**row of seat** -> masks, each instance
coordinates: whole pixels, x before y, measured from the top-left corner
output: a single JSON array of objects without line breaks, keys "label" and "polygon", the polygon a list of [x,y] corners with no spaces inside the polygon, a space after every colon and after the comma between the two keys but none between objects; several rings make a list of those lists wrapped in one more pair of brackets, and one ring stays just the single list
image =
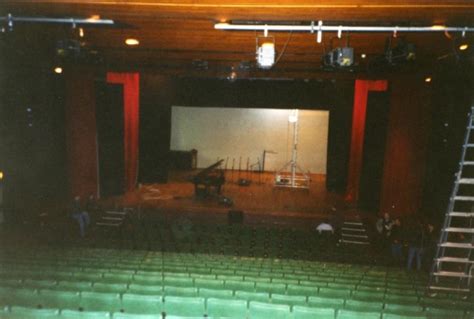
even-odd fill
[{"label": "row of seat", "polygon": [[0,318],[20,318],[24,319],[57,317],[64,318],[136,318],[159,318],[162,314],[169,318],[175,317],[186,318],[202,317],[213,318],[245,318],[258,319],[262,318],[283,319],[312,319],[316,318],[341,319],[352,319],[409,318],[454,318],[463,318],[465,313],[458,311],[452,311],[448,312],[437,309],[429,309],[425,311],[406,311],[402,313],[393,312],[376,309],[336,309],[329,307],[290,306],[282,304],[277,304],[252,301],[248,303],[243,300],[234,300],[210,298],[205,301],[201,298],[191,298],[169,297],[162,303],[154,297],[132,299],[131,298],[123,299],[120,309],[114,308],[112,303],[109,309],[97,308],[86,308],[74,309],[51,307],[39,308],[19,306],[6,306],[0,314]]},{"label": "row of seat", "polygon": [[111,267],[93,267],[89,265],[86,267],[53,265],[45,266],[23,264],[5,263],[4,268],[1,272],[7,272],[36,273],[34,271],[59,273],[63,276],[72,276],[75,274],[81,276],[90,276],[94,281],[97,277],[108,276],[122,276],[123,279],[129,280],[136,275],[147,276],[172,276],[176,274],[184,277],[215,276],[234,276],[239,279],[245,280],[247,278],[266,278],[261,281],[267,281],[270,279],[307,280],[319,282],[340,282],[356,284],[364,282],[376,282],[397,285],[411,285],[415,282],[419,282],[418,278],[413,276],[385,277],[373,276],[360,272],[343,273],[331,272],[326,272],[315,269],[311,272],[295,271],[291,272],[279,271],[266,271],[251,269],[233,269],[218,267],[198,267],[170,266],[161,268],[146,269],[131,266],[127,269],[122,268],[118,269]]},{"label": "row of seat", "polygon": [[[236,301],[245,303],[260,302],[279,305],[285,305],[290,307],[299,306],[309,306],[317,308],[330,308],[338,310],[349,310],[371,312],[388,312],[398,314],[420,314],[425,310],[429,310],[434,307],[423,307],[415,302],[408,304],[400,304],[383,301],[368,301],[337,298],[312,297],[262,293],[255,293],[243,291],[220,290],[206,289],[196,291],[194,295],[186,294],[182,296],[172,295],[172,290],[167,294],[160,291],[149,291],[149,295],[130,293],[76,292],[44,289],[40,290],[7,288],[2,287],[0,291],[0,306],[24,306],[44,308],[76,309],[84,309],[88,311],[122,311],[136,313],[154,313],[164,311],[170,313],[179,313],[181,308],[193,309],[187,313],[200,312],[210,300],[219,300],[223,304]],[[463,314],[464,310],[460,310],[459,314]]]},{"label": "row of seat", "polygon": [[399,290],[393,292],[366,290],[352,290],[342,287],[319,287],[310,285],[286,284],[263,282],[250,282],[231,280],[227,281],[221,280],[215,280],[197,279],[192,282],[184,281],[161,283],[158,285],[152,282],[134,283],[121,283],[74,281],[32,280],[19,281],[12,279],[0,281],[0,286],[7,287],[19,287],[37,289],[66,290],[73,291],[90,291],[116,293],[123,293],[128,292],[144,294],[165,294],[188,296],[194,296],[198,295],[200,291],[213,290],[227,292],[231,292],[240,291],[262,293],[268,296],[272,294],[277,294],[289,296],[304,296],[306,297],[315,296],[350,299],[386,301],[386,302],[407,303],[418,302],[419,298],[415,291],[410,291],[403,295]]}]

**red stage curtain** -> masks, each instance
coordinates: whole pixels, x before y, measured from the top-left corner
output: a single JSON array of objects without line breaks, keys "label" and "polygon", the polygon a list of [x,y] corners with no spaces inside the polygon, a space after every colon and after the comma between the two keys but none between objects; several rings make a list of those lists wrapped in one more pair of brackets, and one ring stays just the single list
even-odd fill
[{"label": "red stage curtain", "polygon": [[368,95],[368,91],[386,91],[388,86],[387,81],[383,80],[372,81],[366,80],[356,80],[355,85],[354,100],[352,126],[351,141],[349,160],[348,176],[347,189],[345,199],[348,201],[357,201],[359,196],[359,188],[362,165],[365,124]]},{"label": "red stage curtain", "polygon": [[139,122],[139,73],[115,73],[109,72],[107,75],[107,83],[123,84],[124,116],[124,165],[125,185],[126,191],[134,189],[137,181],[138,171],[138,154],[139,150],[138,146],[139,140],[138,136]]}]

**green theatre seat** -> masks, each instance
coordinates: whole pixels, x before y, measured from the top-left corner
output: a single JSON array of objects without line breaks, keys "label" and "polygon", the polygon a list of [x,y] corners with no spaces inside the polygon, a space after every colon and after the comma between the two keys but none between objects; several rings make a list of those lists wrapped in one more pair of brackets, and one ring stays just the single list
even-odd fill
[{"label": "green theatre seat", "polygon": [[249,282],[233,280],[226,280],[224,285],[225,287],[225,289],[237,290],[253,292],[255,289],[255,283],[253,282]]},{"label": "green theatre seat", "polygon": [[380,319],[381,317],[381,313],[377,312],[363,312],[348,310],[339,310],[337,314],[337,319]]},{"label": "green theatre seat", "polygon": [[66,310],[62,310],[59,317],[61,319],[110,319],[110,313],[108,312],[102,312],[84,311]]},{"label": "green theatre seat", "polygon": [[247,301],[243,300],[233,300],[214,298],[209,298],[207,301],[207,313],[209,317],[214,317],[218,318],[222,317],[225,318],[246,318],[247,314]]},{"label": "green theatre seat", "polygon": [[59,318],[59,309],[40,309],[23,307],[17,306],[13,306],[7,316],[3,316],[3,314],[0,314],[0,318],[30,319],[34,319]]},{"label": "green theatre seat", "polygon": [[182,287],[166,286],[162,288],[165,296],[171,295],[169,296],[189,297],[196,297],[198,294],[198,289],[194,287]]},{"label": "green theatre seat", "polygon": [[163,279],[161,275],[159,276],[154,276],[143,274],[137,274],[133,276],[132,284],[154,285],[162,285],[163,283]]},{"label": "green theatre seat", "polygon": [[161,314],[163,308],[162,297],[160,296],[151,296],[135,294],[125,293],[122,297],[122,308],[125,313],[144,314],[157,315]]},{"label": "green theatre seat", "polygon": [[152,295],[162,295],[163,291],[162,286],[143,285],[139,284],[131,284],[128,289],[128,292],[137,294]]},{"label": "green theatre seat", "polygon": [[20,306],[36,308],[40,303],[37,292],[36,290],[28,288],[20,288],[16,289],[14,288],[10,288],[0,287],[0,307],[11,306]]},{"label": "green theatre seat", "polygon": [[229,299],[233,298],[233,290],[216,289],[200,288],[199,291],[199,296],[205,298],[218,298]]},{"label": "green theatre seat", "polygon": [[92,289],[92,283],[87,281],[84,282],[80,281],[60,281],[55,287],[54,289],[65,290],[73,291],[77,292],[84,291],[91,291]]},{"label": "green theatre seat", "polygon": [[374,291],[358,290],[354,291],[353,294],[353,299],[354,299],[373,302],[374,301],[383,301],[385,297],[383,292],[379,292],[374,289]]},{"label": "green theatre seat", "polygon": [[301,306],[294,306],[292,311],[293,315],[293,319],[335,319],[335,310],[331,308],[317,308]]},{"label": "green theatre seat", "polygon": [[287,319],[291,318],[290,306],[286,305],[273,304],[251,301],[249,304],[249,318],[252,319]]},{"label": "green theatre seat", "polygon": [[315,286],[311,287],[312,286],[305,286],[290,284],[288,284],[287,291],[288,295],[296,295],[313,296],[317,296],[318,294],[319,288]]},{"label": "green theatre seat", "polygon": [[111,293],[87,292],[82,292],[80,296],[80,306],[83,310],[88,311],[99,311],[116,312],[121,310],[121,300],[119,294]]},{"label": "green theatre seat", "polygon": [[306,306],[307,304],[307,297],[305,296],[292,295],[276,294],[271,294],[271,303],[280,304],[284,304],[292,306],[297,305],[302,305]]},{"label": "green theatre seat", "polygon": [[164,277],[163,282],[164,285],[179,287],[193,287],[194,285],[193,278],[187,277]]},{"label": "green theatre seat", "polygon": [[413,316],[405,315],[401,315],[386,313],[385,312],[382,316],[382,319],[424,319],[429,318],[425,315],[417,315]]},{"label": "green theatre seat", "polygon": [[404,304],[414,304],[418,303],[418,297],[415,295],[409,295],[389,294],[388,292],[385,296],[385,303]]},{"label": "green theatre seat", "polygon": [[410,305],[390,304],[385,304],[384,311],[384,313],[389,313],[403,315],[419,315],[423,310],[422,306],[416,305]]},{"label": "green theatre seat", "polygon": [[344,299],[350,298],[351,292],[352,291],[348,289],[344,289],[325,287],[321,287],[319,290],[319,296],[323,296],[334,298],[346,298]]},{"label": "green theatre seat", "polygon": [[339,309],[343,308],[345,299],[340,298],[336,298],[316,297],[312,297],[312,296],[308,298],[308,305],[312,307],[316,307],[329,308]]},{"label": "green theatre seat", "polygon": [[256,285],[256,291],[261,292],[284,294],[286,293],[286,285],[284,284],[261,282],[257,282]]},{"label": "green theatre seat", "polygon": [[448,318],[452,319],[463,318],[464,314],[464,311],[462,310],[445,309],[439,308],[427,307],[425,311],[427,316],[430,318]]},{"label": "green theatre seat", "polygon": [[203,316],[205,313],[205,299],[200,297],[182,297],[166,296],[164,299],[164,303],[163,310],[167,315],[190,316]]},{"label": "green theatre seat", "polygon": [[224,280],[210,279],[196,278],[194,281],[196,287],[208,288],[213,289],[224,289]]},{"label": "green theatre seat", "polygon": [[79,293],[71,291],[46,290],[40,290],[39,295],[39,302],[43,308],[50,308],[69,309],[78,310],[80,306],[80,297]]},{"label": "green theatre seat", "polygon": [[161,319],[162,317],[162,315],[160,314],[156,315],[158,314],[153,315],[151,314],[137,314],[123,313],[117,312],[119,313],[113,313],[112,318],[115,319]]},{"label": "green theatre seat", "polygon": [[92,287],[92,291],[98,292],[115,293],[123,293],[127,291],[127,284],[120,283],[116,283],[114,284],[110,283],[98,282],[99,283],[94,283]]},{"label": "green theatre seat", "polygon": [[383,303],[379,302],[374,302],[355,300],[346,300],[345,306],[344,309],[349,310],[359,311],[370,312],[381,312],[383,307]]},{"label": "green theatre seat", "polygon": [[27,279],[23,281],[22,286],[26,288],[26,287],[34,289],[42,289],[47,288],[45,289],[53,288],[53,290],[57,283],[55,280],[41,280],[31,279]]},{"label": "green theatre seat", "polygon": [[237,291],[239,290],[235,291],[235,298],[238,299],[243,299],[249,301],[257,301],[270,303],[270,295],[267,293],[259,292],[261,293],[244,291]]}]

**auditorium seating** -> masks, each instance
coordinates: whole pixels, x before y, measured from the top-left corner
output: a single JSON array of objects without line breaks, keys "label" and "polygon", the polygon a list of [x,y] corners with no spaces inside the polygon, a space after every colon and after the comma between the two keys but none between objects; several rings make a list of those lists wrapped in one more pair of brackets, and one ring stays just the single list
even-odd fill
[{"label": "auditorium seating", "polygon": [[343,319],[456,318],[472,318],[474,313],[473,299],[463,300],[446,294],[430,297],[425,294],[426,275],[406,272],[397,269],[386,267],[286,259],[255,258],[220,255],[81,248],[67,250],[42,248],[26,251],[2,250],[0,256],[0,318],[160,318],[164,315],[168,318],[269,318],[288,318],[292,319],[319,318]]}]

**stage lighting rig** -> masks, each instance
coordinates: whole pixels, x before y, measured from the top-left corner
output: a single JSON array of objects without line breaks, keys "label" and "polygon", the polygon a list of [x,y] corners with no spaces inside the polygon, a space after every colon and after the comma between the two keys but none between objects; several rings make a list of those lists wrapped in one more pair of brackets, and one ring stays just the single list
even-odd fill
[{"label": "stage lighting rig", "polygon": [[344,47],[342,48],[336,48],[332,50],[323,57],[323,62],[325,66],[338,67],[351,67],[354,63],[354,49],[350,47]]},{"label": "stage lighting rig", "polygon": [[396,46],[392,48],[392,37],[388,37],[387,40],[385,55],[385,59],[387,60],[389,64],[394,65],[408,62],[416,60],[416,48],[414,44],[408,42],[402,37]]}]

